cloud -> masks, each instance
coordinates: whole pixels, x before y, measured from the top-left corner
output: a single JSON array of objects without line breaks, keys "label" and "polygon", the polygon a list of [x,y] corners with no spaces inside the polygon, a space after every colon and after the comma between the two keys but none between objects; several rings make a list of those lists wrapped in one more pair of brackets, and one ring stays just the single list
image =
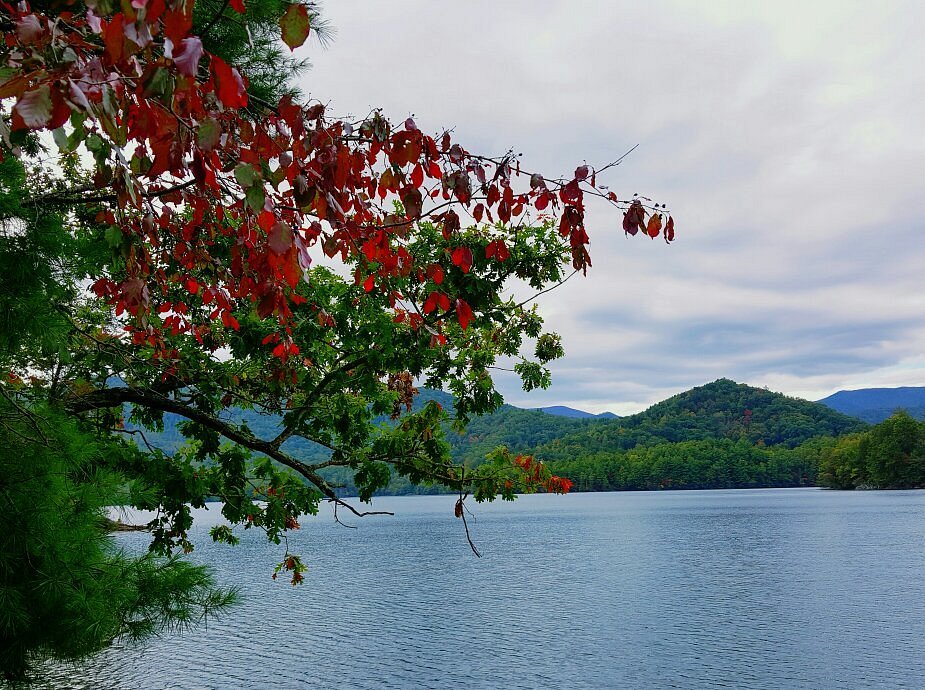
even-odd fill
[{"label": "cloud", "polygon": [[304,89],[331,103],[334,111],[362,114],[379,105],[396,120],[414,114],[420,127],[434,131],[449,125],[471,148],[498,154],[513,146],[533,169],[565,174],[583,160],[599,166],[639,143],[640,148],[605,180],[621,196],[642,192],[669,204],[680,234],[673,247],[643,239],[624,240],[614,212],[594,206],[589,213],[594,267],[585,280],[576,279],[540,299],[548,327],[563,334],[568,356],[554,366],[554,386],[548,391],[524,395],[510,376],[498,376],[499,385],[513,404],[532,406],[561,403],[596,411],[632,412],[684,389],[723,376],[793,394],[821,397],[842,387],[925,383],[925,309],[921,265],[925,250],[925,98],[925,47],[916,31],[925,19],[925,6],[917,2],[807,2],[745,3],[736,1],[435,3],[422,0],[383,4],[341,1],[324,6],[339,33],[331,49],[311,52],[315,68],[305,76]]}]

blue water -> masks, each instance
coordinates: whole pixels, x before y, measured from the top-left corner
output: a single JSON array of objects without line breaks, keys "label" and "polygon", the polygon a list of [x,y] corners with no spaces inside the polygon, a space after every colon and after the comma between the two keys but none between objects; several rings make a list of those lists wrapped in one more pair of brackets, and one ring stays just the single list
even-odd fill
[{"label": "blue water", "polygon": [[[58,688],[559,688],[733,688],[925,687],[925,491],[839,492],[810,489],[777,489],[528,496],[513,503],[471,507],[470,530],[484,558],[473,557],[449,496],[378,499],[375,508],[395,510],[396,516],[354,519],[355,530],[336,525],[329,514],[306,520],[289,544],[311,566],[302,587],[269,578],[283,551],[250,533],[239,547],[211,545],[206,534],[218,511],[209,511],[194,529],[197,558],[213,564],[221,580],[240,583],[244,601],[226,617],[181,635],[164,636],[140,648],[118,646],[83,666],[50,668],[43,685]],[[139,546],[145,535],[123,534],[118,538],[129,547]]]}]

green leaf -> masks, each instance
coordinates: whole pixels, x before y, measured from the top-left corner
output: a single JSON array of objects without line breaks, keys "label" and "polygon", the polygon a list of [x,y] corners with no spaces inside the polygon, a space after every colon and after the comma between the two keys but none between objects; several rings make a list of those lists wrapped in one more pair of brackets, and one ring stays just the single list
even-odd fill
[{"label": "green leaf", "polygon": [[259,179],[256,171],[251,165],[242,163],[234,169],[234,175],[237,182],[244,188],[249,188],[255,186]]},{"label": "green leaf", "polygon": [[248,204],[255,213],[259,213],[263,210],[266,198],[264,188],[260,185],[255,185],[255,186],[248,188],[246,192],[246,199]]},{"label": "green leaf", "polygon": [[286,12],[281,18],[279,22],[282,29],[282,39],[291,50],[301,46],[308,37],[310,30],[310,21],[307,8],[303,5],[298,3],[294,3],[288,8]]},{"label": "green leaf", "polygon": [[215,118],[205,118],[199,125],[197,132],[197,139],[199,147],[206,151],[212,151],[219,143],[222,131],[220,123]]},{"label": "green leaf", "polygon": [[63,127],[59,127],[52,131],[53,139],[61,153],[68,153],[72,150],[69,144],[69,141]]},{"label": "green leaf", "polygon": [[143,85],[143,96],[147,98],[163,98],[169,95],[173,92],[173,86],[171,74],[166,68],[157,67],[150,75]]},{"label": "green leaf", "polygon": [[117,226],[109,226],[105,232],[104,236],[108,245],[114,248],[120,247],[124,239],[124,235],[121,229]]}]

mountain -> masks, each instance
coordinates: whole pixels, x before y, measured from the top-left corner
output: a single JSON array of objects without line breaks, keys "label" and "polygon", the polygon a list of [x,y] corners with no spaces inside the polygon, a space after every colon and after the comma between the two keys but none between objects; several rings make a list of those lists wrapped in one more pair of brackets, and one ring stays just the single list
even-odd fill
[{"label": "mountain", "polygon": [[870,423],[878,423],[884,421],[898,409],[903,409],[916,419],[925,420],[925,387],[898,387],[896,388],[874,388],[840,391],[817,402],[819,402],[839,412],[856,417]]},{"label": "mountain", "polygon": [[[635,415],[617,418],[559,416],[544,410],[528,410],[506,405],[489,415],[473,418],[463,434],[445,428],[453,461],[478,465],[497,446],[507,446],[513,453],[532,454],[550,463],[553,470],[574,480],[578,489],[591,490],[812,485],[816,475],[812,444],[833,443],[824,439],[866,429],[864,422],[823,405],[722,379],[678,394]],[[279,426],[279,418],[236,409],[229,416],[233,421],[246,423],[259,437],[270,437]],[[325,448],[300,439],[290,439],[283,447],[293,455],[309,462],[321,462],[328,456]],[[164,432],[146,434],[150,441],[168,450],[176,449],[183,440],[177,428],[178,419],[166,415]],[[452,414],[453,397],[445,392],[423,389],[414,403],[415,410],[434,399]],[[439,493],[440,487],[415,487],[397,476],[383,493]],[[351,472],[340,467],[324,470],[330,480],[342,486],[344,495],[352,495]]]},{"label": "mountain", "polygon": [[835,436],[864,429],[867,425],[857,419],[837,412],[823,405],[723,379],[691,389],[654,405],[641,413],[614,420],[603,420],[588,428],[576,431],[536,449],[537,455],[548,460],[565,460],[598,452],[624,451],[640,446],[653,446],[664,443],[724,439],[768,446],[781,445],[792,449],[810,438],[821,436]]},{"label": "mountain", "polygon": [[595,415],[595,414],[565,406],[556,405],[552,406],[537,408],[540,411],[550,415],[569,418],[592,419],[615,419],[619,417],[611,412],[606,412]]}]

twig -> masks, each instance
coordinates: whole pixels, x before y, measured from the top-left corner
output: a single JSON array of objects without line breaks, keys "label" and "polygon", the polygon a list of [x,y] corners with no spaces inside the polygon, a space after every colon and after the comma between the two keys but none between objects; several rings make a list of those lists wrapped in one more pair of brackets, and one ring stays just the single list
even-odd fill
[{"label": "twig", "polygon": [[481,554],[475,545],[471,537],[468,527],[466,516],[467,508],[464,502],[467,495],[460,494],[460,496],[456,504],[456,508],[455,513],[457,517],[461,518],[463,523],[467,540],[470,547],[475,556],[481,558]]},{"label": "twig", "polygon": [[371,515],[385,515],[394,516],[394,513],[389,511],[365,511],[361,512],[348,503],[339,498],[329,496],[328,500],[334,503],[335,507],[339,504],[343,506],[359,517],[363,517]]},{"label": "twig", "polygon": [[356,526],[347,524],[341,521],[338,516],[337,512],[338,502],[334,501],[334,513],[333,515],[335,523],[339,524],[346,528],[352,529],[356,529]]},{"label": "twig", "polygon": [[521,307],[530,302],[531,302],[540,296],[561,286],[577,273],[580,272],[576,268],[572,273],[562,280],[536,293],[527,299],[515,305],[515,308]]}]

